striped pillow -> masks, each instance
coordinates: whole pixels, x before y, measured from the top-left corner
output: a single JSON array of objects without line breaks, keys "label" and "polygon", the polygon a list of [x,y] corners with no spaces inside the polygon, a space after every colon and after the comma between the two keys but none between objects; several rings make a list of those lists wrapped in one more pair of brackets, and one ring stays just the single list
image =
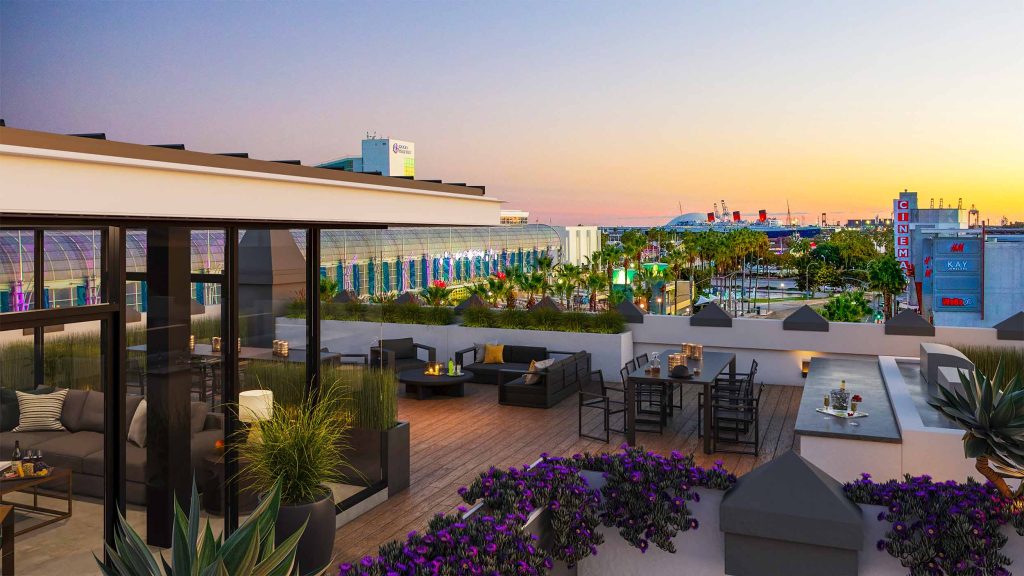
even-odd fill
[{"label": "striped pillow", "polygon": [[30,394],[18,391],[17,396],[20,413],[18,426],[14,428],[12,432],[43,431],[61,431],[65,430],[60,420],[64,401],[68,390],[62,390],[47,394]]}]

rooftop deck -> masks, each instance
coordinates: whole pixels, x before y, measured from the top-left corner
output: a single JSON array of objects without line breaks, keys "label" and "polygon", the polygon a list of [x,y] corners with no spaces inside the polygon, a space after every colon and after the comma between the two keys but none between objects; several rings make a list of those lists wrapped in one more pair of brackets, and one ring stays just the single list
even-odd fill
[{"label": "rooftop deck", "polygon": [[[411,422],[411,488],[337,530],[335,542],[335,555],[338,563],[376,552],[379,545],[392,539],[403,538],[408,531],[424,529],[431,515],[450,512],[463,503],[455,491],[473,480],[479,472],[490,466],[503,467],[517,466],[533,462],[542,453],[565,456],[584,451],[597,452],[616,451],[623,437],[613,434],[609,444],[578,437],[577,401],[571,397],[549,411],[498,405],[496,386],[469,384],[463,398],[438,397],[423,401],[402,397],[399,402],[399,419]],[[672,450],[694,454],[698,463],[708,465],[721,458],[729,470],[741,475],[794,447],[794,426],[803,388],[791,386],[767,386],[763,395],[761,423],[763,445],[759,456],[728,454],[705,455],[701,451],[696,428],[696,387],[685,390],[682,413],[677,412],[665,434],[638,433],[637,444],[654,451],[666,453]],[[588,417],[596,424],[598,416],[596,411]]]}]

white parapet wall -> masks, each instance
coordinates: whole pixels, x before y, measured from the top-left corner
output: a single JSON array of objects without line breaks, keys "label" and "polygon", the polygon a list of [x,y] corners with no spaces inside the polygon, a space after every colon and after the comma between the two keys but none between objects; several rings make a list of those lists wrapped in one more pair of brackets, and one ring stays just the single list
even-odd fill
[{"label": "white parapet wall", "polygon": [[730,328],[690,326],[690,317],[647,315],[643,324],[631,324],[635,354],[648,353],[675,347],[684,342],[700,343],[709,348],[735,351],[742,372],[754,358],[759,362],[759,374],[765,384],[802,385],[801,361],[816,356],[859,358],[869,359],[879,356],[918,356],[921,342],[1017,347],[1021,346],[1021,342],[997,340],[995,329],[984,328],[937,327],[935,337],[885,335],[883,324],[830,322],[829,332],[815,332],[783,330],[783,320],[736,318]]},{"label": "white parapet wall", "polygon": [[[541,346],[550,350],[574,352],[585,351],[592,353],[592,369],[602,370],[606,379],[619,380],[619,368],[633,356],[632,333],[602,334],[464,327],[459,325],[435,326],[423,325],[326,320],[321,322],[321,346],[338,353],[368,353],[370,347],[380,339],[412,337],[415,342],[436,348],[437,358],[441,362],[454,357],[456,352],[473,346],[477,343],[497,343],[510,345]],[[291,347],[302,348],[305,337],[305,319],[277,318],[277,337],[288,340]]]}]

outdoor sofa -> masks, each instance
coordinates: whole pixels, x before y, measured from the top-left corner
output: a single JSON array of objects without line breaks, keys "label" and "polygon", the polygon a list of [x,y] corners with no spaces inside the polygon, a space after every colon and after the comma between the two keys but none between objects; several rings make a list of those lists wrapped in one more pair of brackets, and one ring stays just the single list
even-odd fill
[{"label": "outdoor sofa", "polygon": [[[66,431],[42,431],[14,432],[10,430],[18,423],[18,404],[14,390],[4,389],[0,398],[4,415],[0,435],[0,454],[9,457],[17,440],[23,453],[28,449],[42,450],[45,463],[73,471],[72,490],[74,494],[98,498],[102,498],[104,494],[103,461],[104,413],[103,392],[70,389],[63,403],[60,420]],[[201,483],[206,474],[204,457],[215,450],[214,443],[223,438],[223,420],[221,414],[210,412],[206,402],[191,402],[191,468],[197,482]],[[147,449],[129,441],[126,446],[126,478],[127,502],[135,504],[146,504],[145,494]],[[127,395],[125,399],[126,411],[126,426],[129,426],[143,396]],[[51,389],[37,389],[32,392],[51,392]]]},{"label": "outdoor sofa", "polygon": [[[569,355],[556,361],[551,365],[531,373],[527,370],[502,368],[499,372],[499,403],[505,405],[542,408],[551,408],[569,396],[575,396],[579,390],[589,383],[591,372],[591,354],[585,351],[581,351]],[[535,381],[529,383],[528,378]]]},{"label": "outdoor sofa", "polygon": [[524,371],[528,370],[532,361],[538,362],[549,359],[553,356],[571,356],[574,352],[551,351],[544,347],[505,345],[503,349],[503,363],[484,363],[482,345],[459,350],[455,354],[455,362],[474,374],[474,382],[485,384],[498,384],[500,370],[517,370]]}]

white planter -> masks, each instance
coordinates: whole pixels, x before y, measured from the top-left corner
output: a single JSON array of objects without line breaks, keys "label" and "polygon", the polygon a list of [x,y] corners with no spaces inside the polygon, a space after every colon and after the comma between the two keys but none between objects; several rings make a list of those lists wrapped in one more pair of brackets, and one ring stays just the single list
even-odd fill
[{"label": "white planter", "polygon": [[624,540],[614,527],[600,527],[606,541],[598,549],[598,554],[584,559],[578,567],[578,576],[616,576],[633,575],[656,576],[722,576],[724,572],[724,536],[719,527],[719,508],[724,492],[700,488],[695,491],[700,494],[700,502],[687,503],[699,523],[698,529],[679,533],[673,540],[677,550],[674,554],[661,550],[652,544],[646,552],[642,552]]},{"label": "white planter", "polygon": [[[338,353],[368,353],[370,346],[380,339],[412,337],[415,342],[436,348],[439,362],[454,357],[456,351],[470,347],[476,343],[491,342],[513,345],[542,346],[551,350],[576,352],[584,350],[592,354],[592,369],[603,371],[606,380],[619,381],[619,369],[632,357],[632,334],[628,332],[617,334],[603,334],[465,327],[458,325],[436,326],[408,324],[323,320],[321,324],[321,346]],[[277,337],[288,341],[292,348],[304,348],[305,334],[305,319],[277,318]]]},{"label": "white planter", "polygon": [[[863,513],[864,523],[864,540],[863,547],[859,555],[859,576],[906,576],[908,569],[903,567],[898,560],[886,552],[877,550],[876,543],[883,538],[890,525],[887,521],[877,521],[878,514],[886,509],[882,506],[866,505],[860,505]],[[1013,573],[1018,573],[1024,563],[1024,537],[1019,536],[1011,526],[1004,526],[1001,531],[1008,536],[1008,541],[1001,552],[1011,559],[1013,563],[1008,567]]]}]

